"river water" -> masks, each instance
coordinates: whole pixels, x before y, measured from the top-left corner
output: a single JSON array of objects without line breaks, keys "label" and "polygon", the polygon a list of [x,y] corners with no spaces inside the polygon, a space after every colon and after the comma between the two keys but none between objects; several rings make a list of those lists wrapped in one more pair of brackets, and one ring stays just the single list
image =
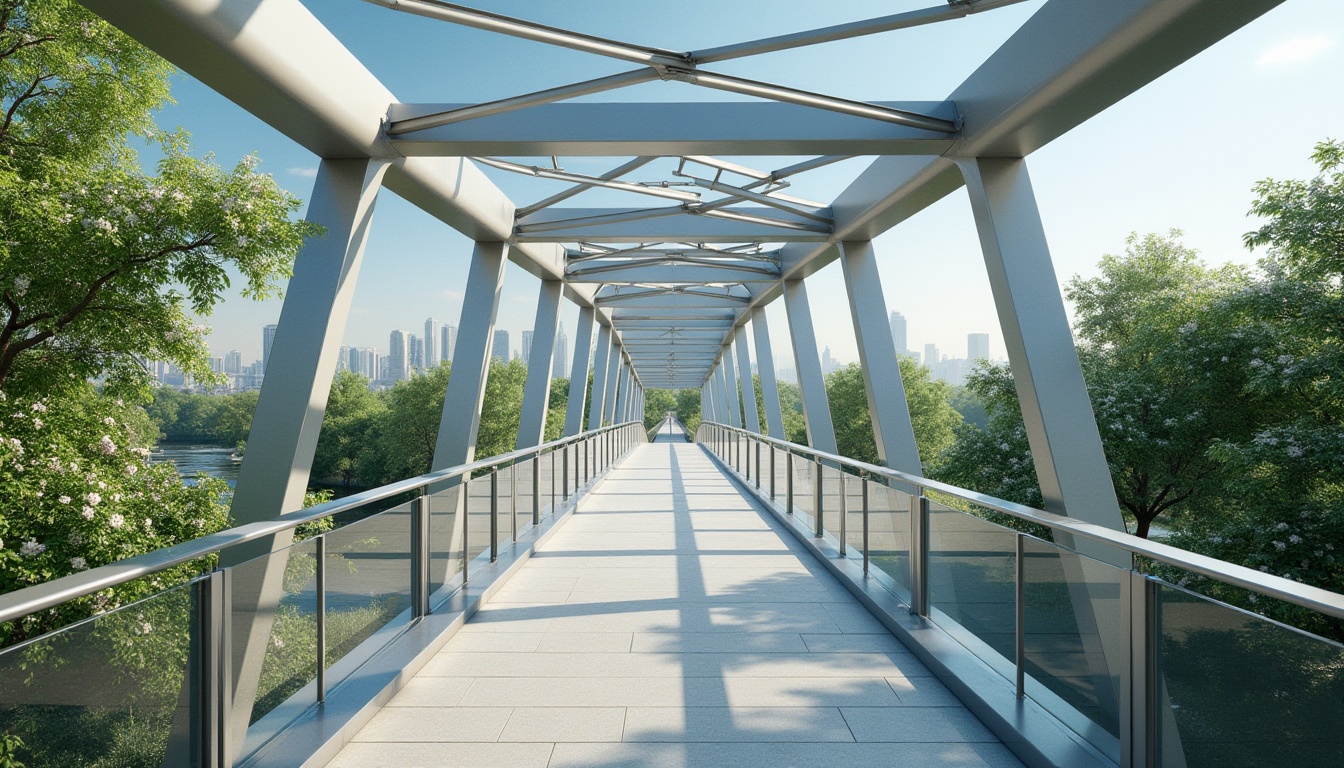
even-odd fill
[{"label": "river water", "polygon": [[160,450],[151,454],[150,459],[152,463],[174,462],[185,482],[200,473],[225,480],[231,488],[236,484],[241,464],[234,462],[231,458],[233,448],[204,444],[170,443],[160,443]]}]

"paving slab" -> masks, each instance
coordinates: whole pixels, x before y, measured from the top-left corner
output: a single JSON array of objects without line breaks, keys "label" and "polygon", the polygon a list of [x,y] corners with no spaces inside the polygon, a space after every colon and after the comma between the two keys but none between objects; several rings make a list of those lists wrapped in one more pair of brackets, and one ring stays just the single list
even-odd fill
[{"label": "paving slab", "polygon": [[662,441],[639,446],[582,501],[577,511],[332,762],[330,766],[624,766],[758,766],[821,765],[1003,768],[1021,763],[819,563],[737,488],[697,445]]}]

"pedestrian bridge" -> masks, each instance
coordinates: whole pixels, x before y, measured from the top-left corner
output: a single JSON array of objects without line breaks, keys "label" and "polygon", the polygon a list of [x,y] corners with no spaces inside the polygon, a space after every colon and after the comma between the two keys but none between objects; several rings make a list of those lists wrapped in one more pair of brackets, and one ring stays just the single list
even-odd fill
[{"label": "pedestrian bridge", "polygon": [[[58,765],[211,766],[709,766],[844,765],[961,766],[1268,765],[1289,754],[1300,765],[1336,765],[1344,749],[1338,729],[1340,645],[1226,605],[1180,585],[1197,577],[1331,616],[1344,617],[1344,597],[1053,514],[724,425],[702,422],[693,443],[671,417],[650,431],[630,422],[434,473],[0,596],[0,621],[12,621],[184,565],[222,564],[187,582],[0,652],[0,725]],[[281,538],[303,524],[330,519],[339,526],[289,544]]]}]

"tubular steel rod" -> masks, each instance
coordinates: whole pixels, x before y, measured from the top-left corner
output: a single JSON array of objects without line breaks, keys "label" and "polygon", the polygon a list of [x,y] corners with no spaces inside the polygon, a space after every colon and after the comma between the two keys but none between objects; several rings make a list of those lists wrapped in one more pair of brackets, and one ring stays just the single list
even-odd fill
[{"label": "tubular steel rod", "polygon": [[792,451],[786,450],[786,513],[792,516],[794,505],[794,461]]},{"label": "tubular steel rod", "polygon": [[822,465],[819,459],[813,463],[814,477],[814,486],[813,490],[814,504],[815,538],[822,538],[824,530],[824,518],[823,511],[824,507],[823,494]]},{"label": "tubular steel rod", "polygon": [[869,479],[865,476],[862,481],[862,503],[863,569],[865,575],[869,574],[870,554],[870,524]]},{"label": "tubular steel rod", "polygon": [[842,558],[847,557],[847,523],[846,474],[841,470],[838,477],[839,495],[839,503],[838,507],[839,521],[839,553]]},{"label": "tubular steel rod", "polygon": [[710,63],[847,39],[961,18],[973,13],[1013,4],[1023,0],[971,0],[964,2],[911,11],[790,34],[782,35],[691,52],[687,56],[698,64]]},{"label": "tubular steel rod", "polygon": [[515,544],[517,541],[517,522],[518,492],[517,473],[519,465],[515,464],[511,469],[510,474],[510,505],[511,527],[511,539]]},{"label": "tubular steel rod", "polygon": [[463,585],[468,584],[470,565],[469,553],[470,505],[470,479],[464,479],[461,485],[461,492],[463,528],[462,532],[463,560]]},{"label": "tubular steel rod", "polygon": [[539,525],[540,521],[541,501],[540,468],[541,458],[539,453],[532,461],[532,478],[533,482],[532,497],[533,502],[532,507],[532,523],[534,527]]},{"label": "tubular steel rod", "polygon": [[365,0],[374,4],[413,14],[492,32],[655,67],[685,66],[689,63],[685,53],[636,45],[550,26],[437,0]]},{"label": "tubular steel rod", "polygon": [[498,555],[498,530],[499,516],[498,504],[499,500],[498,485],[498,471],[492,468],[490,475],[490,504],[489,508],[490,520],[490,562],[496,562]]},{"label": "tubular steel rod", "polygon": [[638,183],[604,179],[587,175],[545,168],[538,166],[529,166],[487,157],[472,157],[472,161],[522,175],[587,185],[687,202],[697,202],[702,198],[698,193],[657,186],[645,186]]},{"label": "tubular steel rod", "polygon": [[[594,185],[586,183],[580,183],[568,189],[539,201],[531,205],[522,207],[516,209],[515,215],[520,218],[532,213],[552,206],[577,195]],[[605,173],[601,174],[598,178],[605,180],[614,180],[647,164],[657,158],[651,157],[637,157],[632,160]]]}]

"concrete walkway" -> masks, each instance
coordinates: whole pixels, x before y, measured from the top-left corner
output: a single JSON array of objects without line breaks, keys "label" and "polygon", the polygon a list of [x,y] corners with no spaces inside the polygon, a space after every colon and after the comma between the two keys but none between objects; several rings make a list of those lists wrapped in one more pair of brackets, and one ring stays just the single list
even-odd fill
[{"label": "concrete walkway", "polygon": [[1019,766],[1019,762],[833,578],[733,486],[699,447],[659,434],[660,441],[638,447],[587,499],[555,535],[331,763],[334,768],[441,766],[531,768],[573,766],[807,766]]}]

